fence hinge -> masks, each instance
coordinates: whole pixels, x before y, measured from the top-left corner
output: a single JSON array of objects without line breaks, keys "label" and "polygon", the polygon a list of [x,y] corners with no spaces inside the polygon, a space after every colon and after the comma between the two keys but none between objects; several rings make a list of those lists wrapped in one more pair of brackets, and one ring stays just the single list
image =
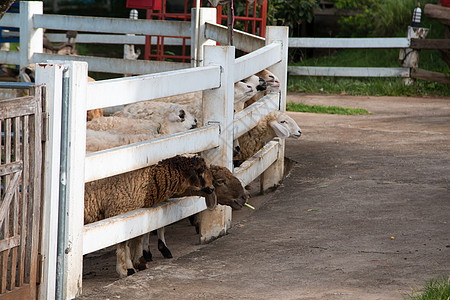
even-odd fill
[{"label": "fence hinge", "polygon": [[221,123],[218,121],[207,121],[207,125],[215,125],[219,126],[219,134],[221,134]]},{"label": "fence hinge", "polygon": [[48,141],[49,131],[48,125],[49,119],[49,113],[47,112],[43,112],[42,115],[42,141],[44,142]]}]

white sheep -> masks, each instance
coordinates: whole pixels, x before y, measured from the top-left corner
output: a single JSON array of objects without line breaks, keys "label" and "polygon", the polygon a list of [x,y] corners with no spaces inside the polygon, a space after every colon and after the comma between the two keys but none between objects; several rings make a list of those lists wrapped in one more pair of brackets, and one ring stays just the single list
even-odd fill
[{"label": "white sheep", "polygon": [[286,138],[290,137],[298,139],[302,133],[301,129],[295,121],[285,113],[278,111],[273,111],[261,119],[256,126],[247,132],[239,138],[240,154],[232,158],[236,161],[245,161],[264,146],[264,145],[275,137]]},{"label": "white sheep", "polygon": [[259,91],[250,99],[245,102],[245,106],[243,107],[247,107],[252,104],[259,100],[266,95],[270,93],[277,92],[279,91],[280,87],[280,82],[277,76],[275,75],[271,72],[265,69],[255,74],[256,75],[266,82],[266,89],[264,90]]}]

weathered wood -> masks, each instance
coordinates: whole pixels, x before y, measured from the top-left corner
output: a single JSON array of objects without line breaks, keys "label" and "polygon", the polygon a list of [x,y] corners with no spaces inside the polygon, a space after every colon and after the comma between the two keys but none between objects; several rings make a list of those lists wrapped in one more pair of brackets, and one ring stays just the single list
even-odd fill
[{"label": "weathered wood", "polygon": [[[234,30],[234,46],[238,49],[247,52],[251,52],[265,46],[264,38],[255,36],[248,33],[237,30]],[[228,30],[226,26],[215,24],[209,22],[205,24],[205,37],[212,40],[216,41],[222,44],[227,44],[227,34]]]},{"label": "weathered wood", "polygon": [[439,21],[446,25],[450,26],[450,8],[438,5],[432,4],[426,4],[424,8],[424,13],[427,17],[438,20]]},{"label": "weathered wood", "polygon": [[450,49],[450,39],[418,39],[415,38],[411,39],[411,45],[410,47],[414,49]]},{"label": "weathered wood", "polygon": [[411,77],[413,78],[425,80],[430,81],[438,82],[446,84],[450,84],[450,76],[442,73],[434,72],[421,69],[412,69],[411,72]]},{"label": "weathered wood", "polygon": [[21,97],[21,98],[2,100],[0,102],[2,108],[0,111],[0,119],[8,119],[19,116],[30,115],[34,113],[35,105],[35,99],[32,97]]},{"label": "weathered wood", "polygon": [[[13,196],[15,191],[19,184],[19,180],[21,173],[21,171],[17,171],[13,176],[12,180],[8,183],[6,185],[5,195],[0,207],[0,227],[2,226],[3,222],[5,222],[5,226],[9,220],[8,215]],[[6,233],[5,231],[5,235],[6,237]]]},{"label": "weathered wood", "polygon": [[28,284],[26,284],[12,291],[8,291],[7,293],[3,294],[1,294],[1,299],[4,300],[25,300],[30,299],[30,285]]},{"label": "weathered wood", "polygon": [[23,169],[23,165],[22,161],[17,161],[8,164],[0,165],[0,176],[3,176],[15,173],[22,170]]},{"label": "weathered wood", "polygon": [[20,236],[15,236],[7,238],[6,238],[0,241],[0,252],[2,252],[6,250],[11,248],[16,247],[20,244]]}]

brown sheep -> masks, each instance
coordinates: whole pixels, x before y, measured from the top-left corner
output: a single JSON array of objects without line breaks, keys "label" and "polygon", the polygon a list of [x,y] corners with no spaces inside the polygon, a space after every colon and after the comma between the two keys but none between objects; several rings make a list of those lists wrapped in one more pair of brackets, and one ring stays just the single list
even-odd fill
[{"label": "brown sheep", "polygon": [[[155,165],[91,182],[85,183],[84,220],[85,225],[102,219],[111,217],[140,208],[149,207],[166,200],[174,195],[183,193],[188,189],[196,191],[201,191],[209,195],[214,192],[213,179],[211,172],[202,157],[196,156],[188,157],[182,156],[177,156],[164,160]],[[117,245],[117,261],[116,270],[122,278],[135,272],[131,259],[127,241]],[[207,203],[207,206],[212,206],[216,203]]]},{"label": "brown sheep", "polygon": [[[237,210],[241,209],[243,205],[247,202],[248,196],[248,192],[243,187],[239,179],[232,174],[230,170],[225,167],[211,165],[210,167],[213,177],[213,181],[217,203],[230,206],[234,209]],[[157,229],[158,241],[158,249],[165,258],[172,258],[172,255],[165,242],[164,232],[164,228]],[[145,263],[152,260],[152,256],[149,245],[149,236],[147,235],[144,240],[143,254],[146,262]],[[196,191],[189,189],[183,193],[174,195],[174,197],[195,196],[199,196],[208,197],[208,194],[201,191]],[[191,222],[195,226],[198,234],[198,223],[194,218],[190,218]],[[140,265],[134,267],[141,269],[147,268],[141,264],[144,262],[140,262]]]}]

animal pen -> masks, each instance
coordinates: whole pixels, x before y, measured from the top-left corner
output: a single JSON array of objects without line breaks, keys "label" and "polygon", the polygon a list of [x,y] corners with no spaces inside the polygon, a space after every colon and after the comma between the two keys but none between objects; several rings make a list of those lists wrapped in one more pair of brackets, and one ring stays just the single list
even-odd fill
[{"label": "animal pen", "polygon": [[[261,175],[261,185],[263,189],[279,184],[284,170],[284,141],[275,139],[271,141],[262,149],[238,168],[232,166],[233,141],[256,125],[259,120],[271,111],[285,109],[286,93],[288,31],[287,27],[267,27],[265,39],[238,31],[234,33],[235,46],[216,46],[216,42],[227,44],[227,28],[216,24],[216,12],[214,8],[201,8],[199,14],[199,29],[195,31],[195,18],[191,21],[136,20],[55,15],[43,15],[42,2],[25,1],[20,3],[20,15],[6,14],[0,21],[1,26],[20,27],[20,52],[0,51],[0,62],[24,66],[36,63],[36,85],[42,88],[43,130],[46,138],[42,139],[43,165],[40,240],[40,249],[33,248],[32,272],[36,272],[36,282],[39,282],[37,298],[49,299],[72,299],[82,292],[82,263],[84,255],[146,233],[197,213],[201,214],[200,241],[207,242],[226,232],[231,224],[231,207],[219,206],[213,211],[207,211],[204,199],[200,197],[172,199],[149,209],[141,209],[83,226],[84,183],[141,168],[178,154],[201,152],[208,163],[228,167],[245,186]],[[147,141],[93,153],[86,155],[86,111],[92,109],[117,106],[190,92],[203,91],[203,127]],[[189,64],[157,61],[138,61],[96,57],[51,55],[42,53],[42,28],[67,31],[74,30],[79,32],[78,41],[132,44],[134,37],[126,34],[175,36],[188,37],[198,41],[198,68]],[[234,83],[267,68],[280,79],[280,92],[268,95],[250,107],[236,114],[233,110]],[[121,74],[133,74],[138,76],[87,82],[88,70]],[[18,285],[13,284],[1,290],[0,296],[7,297],[13,295]],[[249,54],[235,58],[236,48]],[[35,298],[36,294],[32,290],[22,298]],[[0,113],[1,119],[12,117]],[[24,181],[18,188],[24,189]],[[37,148],[41,143],[35,142]]]}]

